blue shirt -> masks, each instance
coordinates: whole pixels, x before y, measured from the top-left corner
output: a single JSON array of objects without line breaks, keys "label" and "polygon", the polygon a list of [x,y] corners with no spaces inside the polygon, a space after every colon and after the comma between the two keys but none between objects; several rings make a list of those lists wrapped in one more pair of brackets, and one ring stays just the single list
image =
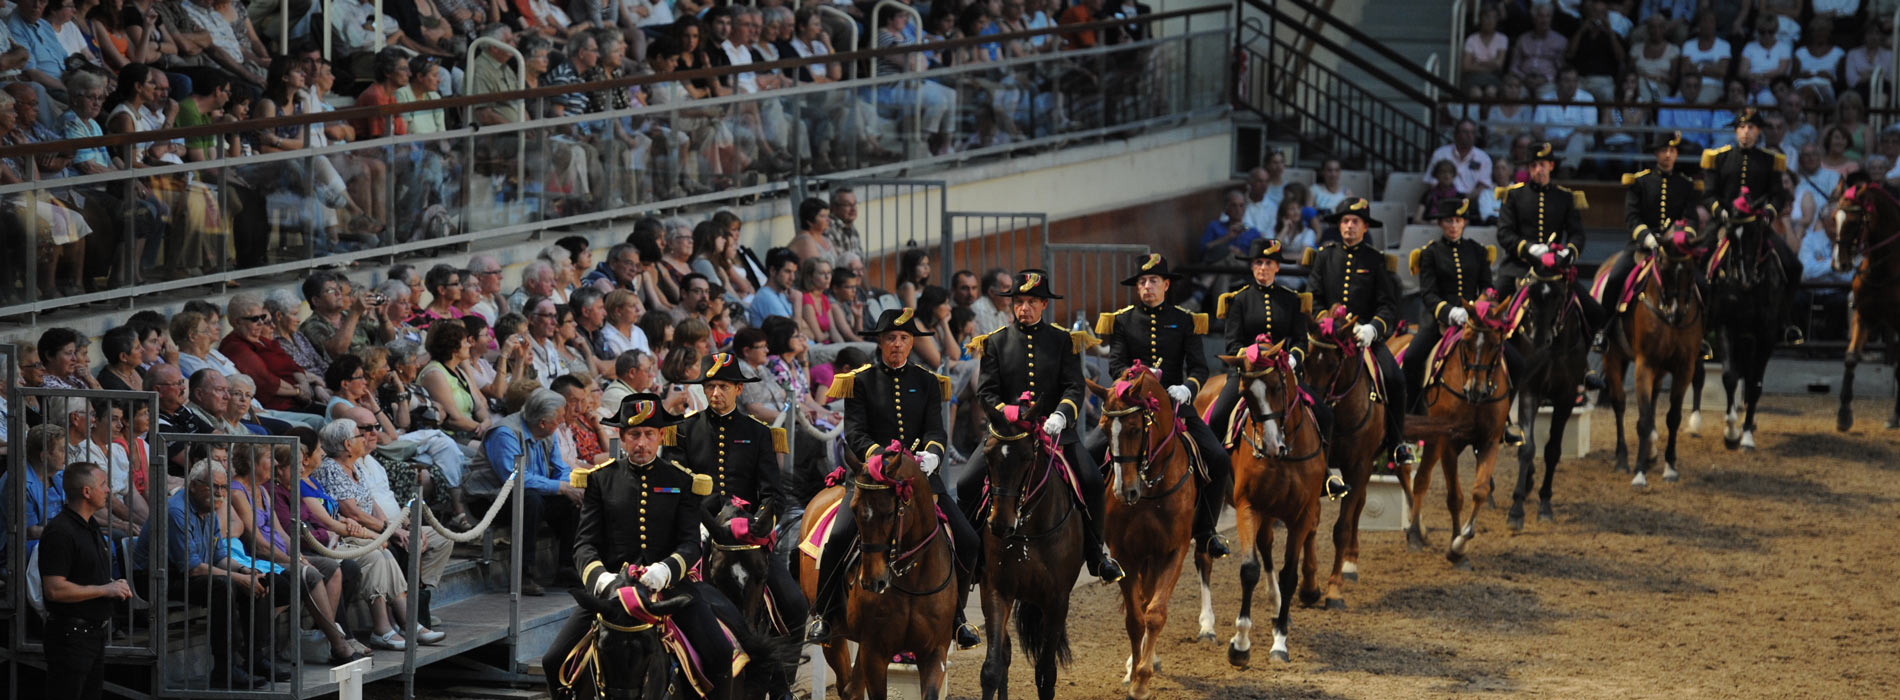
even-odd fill
[{"label": "blue shirt", "polygon": [[749,325],[756,327],[762,327],[765,318],[773,316],[780,316],[789,318],[793,316],[792,306],[788,298],[769,286],[765,286],[756,292],[748,308],[748,317]]},{"label": "blue shirt", "polygon": [[[543,495],[552,495],[557,493],[561,485],[567,482],[570,468],[561,461],[552,439],[535,440],[528,439],[527,472],[523,487],[528,491]],[[483,442],[484,451],[492,468],[504,484],[512,474],[516,457],[521,454],[522,444],[521,436],[513,425],[503,424],[490,432]]]},{"label": "blue shirt", "polygon": [[[187,574],[201,564],[209,564],[216,551],[221,528],[214,513],[198,513],[190,502],[190,485],[169,496],[167,503],[167,555],[170,572],[177,574]],[[136,541],[134,555],[134,570],[149,571],[149,540],[159,528],[147,527]]]},{"label": "blue shirt", "polygon": [[17,10],[8,20],[9,29],[16,44],[26,47],[29,53],[29,59],[24,68],[42,71],[56,78],[64,74],[64,62],[67,55],[53,26],[43,16],[31,26],[26,25]]},{"label": "blue shirt", "polygon": [[[81,119],[72,111],[66,111],[61,118],[60,131],[63,138],[72,139],[102,136],[103,132],[99,123],[94,119]],[[111,163],[110,155],[104,147],[78,149],[73,161],[74,164],[91,163],[109,167]]]},{"label": "blue shirt", "polygon": [[[1705,147],[1710,146],[1711,134],[1704,131],[1712,126],[1710,119],[1712,114],[1709,110],[1697,109],[1660,109],[1656,116],[1656,124],[1660,127],[1680,129],[1684,139]],[[1680,97],[1666,97],[1659,101],[1666,104],[1688,104]]]},{"label": "blue shirt", "polygon": [[[1212,221],[1206,227],[1200,240],[1200,247],[1202,252],[1203,260],[1207,260],[1224,256],[1225,251],[1213,250],[1208,249],[1212,242],[1228,234],[1227,219],[1224,215]],[[1241,234],[1226,245],[1246,251],[1254,241],[1263,238],[1263,234],[1254,227],[1247,227]]]},{"label": "blue shirt", "polygon": [[[54,474],[49,485],[38,477],[27,479],[24,485],[26,493],[26,503],[22,528],[28,528],[45,524],[64,507],[66,500],[62,479],[63,471]],[[9,497],[0,497],[0,523],[11,522],[13,500]],[[9,492],[12,471],[0,476],[0,496],[6,496]],[[0,556],[5,556],[7,543],[5,530],[0,528]],[[29,556],[37,546],[38,538],[29,538],[26,543]],[[30,465],[24,468],[29,474],[37,471]]]},{"label": "blue shirt", "polygon": [[1823,231],[1817,229],[1807,232],[1803,237],[1798,255],[1803,271],[1802,276],[1804,282],[1822,283],[1850,283],[1855,272],[1851,268],[1846,271],[1835,271],[1832,267],[1834,244]]}]

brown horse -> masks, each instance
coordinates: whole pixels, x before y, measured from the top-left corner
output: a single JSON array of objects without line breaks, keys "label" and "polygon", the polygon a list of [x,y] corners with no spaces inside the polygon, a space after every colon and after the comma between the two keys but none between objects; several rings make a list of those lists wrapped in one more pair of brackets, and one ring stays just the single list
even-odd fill
[{"label": "brown horse", "polygon": [[[826,645],[825,656],[837,679],[840,697],[886,699],[888,662],[897,654],[915,654],[925,699],[937,699],[954,627],[956,600],[954,557],[927,478],[914,455],[897,443],[877,449],[863,465],[851,464],[848,476],[854,482],[846,503],[859,523],[857,570],[846,599],[844,624],[835,626],[845,639],[859,644],[855,662],[846,658],[842,639]],[[808,540],[826,507],[846,497],[842,486],[830,486],[813,498],[801,527],[803,542]],[[808,599],[817,599],[817,560],[801,556],[801,584]],[[842,542],[829,542],[825,546],[850,546]]]},{"label": "brown horse", "polygon": [[1283,344],[1258,344],[1244,348],[1238,356],[1221,356],[1223,362],[1238,369],[1247,416],[1240,428],[1243,448],[1234,452],[1236,524],[1241,562],[1242,601],[1228,655],[1230,663],[1244,668],[1250,662],[1253,592],[1263,574],[1272,574],[1273,521],[1278,520],[1288,529],[1283,561],[1276,580],[1268,582],[1274,606],[1272,660],[1288,662],[1288,638],[1291,604],[1296,585],[1305,605],[1317,602],[1321,594],[1316,582],[1317,560],[1313,554],[1320,513],[1320,497],[1326,477],[1326,454],[1316,419],[1301,388]]},{"label": "brown horse", "polygon": [[[1637,409],[1637,459],[1632,486],[1644,489],[1655,449],[1657,392],[1665,375],[1670,377],[1669,410],[1666,417],[1669,434],[1664,453],[1664,480],[1672,483],[1679,479],[1677,446],[1684,399],[1702,357],[1701,343],[1707,312],[1696,278],[1701,239],[1680,220],[1663,233],[1660,247],[1635,267],[1634,290],[1624,292],[1633,302],[1618,314],[1618,321],[1603,353],[1604,399],[1611,405],[1616,419],[1617,443],[1614,468],[1618,471],[1629,470],[1628,452],[1623,423],[1625,408],[1624,372],[1633,361]],[[1623,250],[1599,267],[1598,278],[1606,276],[1621,257],[1632,253]],[[1606,300],[1611,307],[1621,300]]]},{"label": "brown horse", "polygon": [[1123,597],[1125,624],[1131,649],[1124,678],[1130,699],[1145,700],[1154,694],[1148,685],[1159,663],[1157,646],[1168,615],[1168,607],[1192,539],[1192,520],[1198,491],[1187,434],[1156,372],[1136,362],[1107,390],[1092,384],[1090,389],[1105,400],[1100,426],[1107,435],[1110,473],[1103,538],[1127,573],[1119,583]]},{"label": "brown horse", "polygon": [[[1841,201],[1843,214],[1833,257],[1833,267],[1844,272],[1857,255],[1861,258],[1853,280],[1849,342],[1845,354],[1841,398],[1836,428],[1844,433],[1853,425],[1852,405],[1855,370],[1870,337],[1883,334],[1889,341],[1888,364],[1892,369],[1900,353],[1893,345],[1896,330],[1900,330],[1900,279],[1900,201],[1892,190],[1883,184],[1849,176],[1850,183]],[[1891,372],[1896,378],[1895,406],[1885,426],[1890,429],[1900,428],[1900,372]]]},{"label": "brown horse", "polygon": [[[1330,468],[1338,469],[1351,490],[1341,503],[1340,513],[1333,529],[1335,558],[1325,590],[1326,608],[1345,609],[1344,582],[1358,580],[1359,520],[1367,499],[1366,489],[1387,439],[1385,412],[1394,408],[1374,399],[1374,380],[1363,351],[1352,332],[1355,320],[1340,307],[1319,312],[1309,344],[1304,370],[1308,384],[1321,394],[1317,398],[1334,408],[1334,428],[1327,459]],[[1402,382],[1402,377],[1387,377],[1385,381]],[[1310,547],[1306,556],[1316,556]]]},{"label": "brown horse", "polygon": [[[1454,531],[1445,558],[1460,568],[1470,568],[1464,550],[1476,533],[1477,505],[1490,499],[1494,485],[1492,478],[1509,415],[1512,382],[1503,364],[1504,338],[1507,325],[1504,305],[1488,300],[1465,305],[1468,319],[1446,355],[1436,376],[1425,383],[1423,400],[1429,415],[1448,419],[1453,423],[1447,434],[1427,440],[1415,475],[1400,468],[1398,476],[1409,497],[1406,532],[1410,550],[1422,551],[1427,544],[1419,521],[1434,466],[1443,463],[1447,487],[1446,500]],[[1464,518],[1462,489],[1459,481],[1458,458],[1467,448],[1474,451],[1477,462],[1469,518]],[[1436,348],[1412,348],[1416,352],[1435,352]]]},{"label": "brown horse", "polygon": [[985,449],[989,491],[982,588],[987,650],[980,676],[984,700],[1008,698],[1008,670],[1012,652],[1009,624],[1013,615],[1026,655],[1035,662],[1034,677],[1040,700],[1054,697],[1058,667],[1071,659],[1066,625],[1070,596],[1083,563],[1084,526],[1073,478],[1062,463],[1061,446],[1037,427],[1011,435],[998,434],[993,424]]}]

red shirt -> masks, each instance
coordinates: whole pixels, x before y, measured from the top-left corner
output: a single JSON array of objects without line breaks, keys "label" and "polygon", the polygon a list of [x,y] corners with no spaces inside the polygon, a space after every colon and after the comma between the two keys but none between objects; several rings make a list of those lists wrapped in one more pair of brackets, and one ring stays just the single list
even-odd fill
[{"label": "red shirt", "polygon": [[240,372],[251,378],[256,385],[256,398],[265,408],[273,410],[295,410],[300,401],[296,396],[278,396],[279,389],[301,370],[301,366],[273,339],[261,342],[246,341],[233,331],[222,339],[219,348],[238,368]]},{"label": "red shirt", "polygon": [[[1059,14],[1057,21],[1058,25],[1066,25],[1090,22],[1095,20],[1086,6],[1079,3],[1069,7]],[[1095,31],[1089,30],[1062,35],[1067,49],[1092,48],[1098,44]],[[361,104],[361,97],[357,102]]]},{"label": "red shirt", "polygon": [[[377,106],[398,104],[391,93],[386,91],[382,83],[374,83],[357,97],[354,106]],[[379,117],[380,118],[355,120],[352,125],[359,138],[383,137],[387,135],[385,127],[389,122],[389,118]],[[398,114],[394,119],[394,135],[404,135],[408,134],[406,121]]]}]

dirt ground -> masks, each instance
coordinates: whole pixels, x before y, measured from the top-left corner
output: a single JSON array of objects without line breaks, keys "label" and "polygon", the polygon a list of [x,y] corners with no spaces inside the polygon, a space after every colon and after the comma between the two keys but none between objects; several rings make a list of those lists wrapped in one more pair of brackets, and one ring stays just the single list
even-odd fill
[{"label": "dirt ground", "polygon": [[[1268,616],[1256,613],[1254,666],[1243,670],[1229,666],[1224,651],[1239,604],[1236,560],[1219,561],[1214,576],[1219,643],[1193,643],[1199,596],[1185,575],[1173,599],[1156,688],[1166,698],[1419,698],[1480,694],[1565,697],[1852,697],[1900,686],[1900,540],[1893,537],[1900,512],[1900,432],[1881,429],[1887,409],[1870,401],[1856,405],[1860,424],[1852,434],[1834,432],[1832,398],[1773,396],[1764,401],[1756,453],[1723,450],[1719,412],[1708,415],[1701,434],[1682,438],[1682,482],[1663,484],[1658,466],[1647,491],[1632,491],[1628,475],[1610,473],[1614,430],[1607,407],[1594,420],[1591,456],[1559,465],[1555,489],[1556,524],[1530,523],[1519,535],[1508,532],[1502,509],[1482,512],[1470,571],[1453,570],[1442,556],[1449,530],[1442,477],[1434,480],[1423,516],[1432,550],[1409,554],[1398,531],[1362,534],[1361,581],[1348,587],[1348,612],[1295,608],[1291,618],[1291,663],[1270,663]],[[1058,698],[1120,698],[1125,642],[1118,588],[1089,584],[1078,591],[1069,624],[1075,661],[1061,676]],[[979,697],[980,654],[953,655],[949,684],[951,697]],[[1033,697],[1028,663],[1019,656],[1012,669],[1012,696]],[[1507,507],[1516,472],[1514,460],[1499,475],[1500,507]],[[1320,536],[1321,577],[1332,563],[1329,529]],[[1462,469],[1467,490],[1473,466],[1468,456]],[[1328,506],[1321,527],[1330,528],[1336,510]]]}]

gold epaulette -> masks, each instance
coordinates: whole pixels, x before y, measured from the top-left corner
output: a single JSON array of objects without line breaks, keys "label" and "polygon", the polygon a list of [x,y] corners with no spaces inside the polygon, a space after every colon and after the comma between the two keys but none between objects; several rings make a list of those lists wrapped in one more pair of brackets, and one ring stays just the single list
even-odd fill
[{"label": "gold epaulette", "polygon": [[1420,261],[1425,248],[1421,247],[1413,250],[1408,254],[1408,265],[1409,269],[1414,276],[1418,275],[1420,270]]},{"label": "gold epaulette", "polygon": [[1730,150],[1733,146],[1724,146],[1722,147],[1703,151],[1701,159],[1701,168],[1708,169],[1715,167],[1716,158],[1721,154]]},{"label": "gold epaulette", "polygon": [[1505,200],[1507,193],[1511,190],[1523,187],[1526,183],[1519,182],[1513,184],[1494,188],[1494,197],[1501,202]]},{"label": "gold epaulette", "polygon": [[1303,252],[1300,265],[1304,267],[1310,267],[1316,259],[1318,248],[1309,247]]},{"label": "gold epaulette", "polygon": [[788,441],[788,435],[786,429],[778,427],[774,427],[770,429],[774,451],[779,454],[789,454]]},{"label": "gold epaulette", "polygon": [[1383,254],[1388,272],[1395,273],[1399,270],[1399,266],[1398,258],[1395,254],[1391,254]]},{"label": "gold epaulette", "polygon": [[[1205,313],[1189,312],[1193,320],[1193,333],[1199,335],[1203,335],[1207,333],[1210,324],[1208,315]],[[1187,311],[1177,306],[1176,308],[1185,312]]]},{"label": "gold epaulette", "polygon": [[1785,172],[1787,168],[1786,163],[1787,159],[1785,154],[1778,152],[1774,153],[1775,164],[1773,169],[1777,172]]},{"label": "gold epaulette", "polygon": [[1622,184],[1627,187],[1634,184],[1640,178],[1647,175],[1651,170],[1646,169],[1635,173],[1627,173],[1622,176]]},{"label": "gold epaulette", "polygon": [[1693,182],[1693,187],[1696,192],[1704,192],[1706,188],[1706,184],[1704,180],[1700,179],[1695,179]]},{"label": "gold epaulette", "polygon": [[1572,196],[1574,208],[1580,211],[1588,210],[1589,206],[1586,196],[1582,191],[1574,190],[1565,187],[1559,186],[1556,189],[1567,192]]},{"label": "gold epaulette", "polygon": [[1091,333],[1086,330],[1068,332],[1072,341],[1072,351],[1078,355],[1084,352],[1090,348],[1101,344],[1101,340]]},{"label": "gold epaulette", "polygon": [[1228,315],[1230,303],[1232,298],[1239,294],[1241,290],[1235,290],[1219,295],[1217,303],[1216,317],[1226,319]]},{"label": "gold epaulette", "polygon": [[570,485],[576,488],[585,489],[592,472],[614,465],[616,460],[610,458],[592,466],[574,469],[570,471],[569,480]]},{"label": "gold epaulette", "polygon": [[844,399],[849,398],[854,394],[855,386],[855,375],[873,366],[868,363],[855,369],[835,375],[826,395],[826,399]]},{"label": "gold epaulette", "polygon": [[1095,326],[1095,334],[1101,337],[1105,337],[1112,334],[1117,315],[1128,310],[1133,308],[1133,304],[1116,311],[1101,313]]},{"label": "gold epaulette", "polygon": [[964,347],[965,351],[970,355],[972,359],[980,359],[983,353],[983,348],[988,338],[996,332],[1008,326],[1003,326],[986,333],[973,337]]},{"label": "gold epaulette", "polygon": [[1494,245],[1487,245],[1484,246],[1486,253],[1487,265],[1494,265],[1498,257],[1498,248]]},{"label": "gold epaulette", "polygon": [[953,396],[953,390],[952,381],[950,377],[940,374],[933,373],[938,381],[940,387],[942,399],[946,401],[951,400]]},{"label": "gold epaulette", "polygon": [[1300,305],[1302,313],[1311,314],[1314,302],[1312,293],[1307,292],[1297,294],[1300,298]]},{"label": "gold epaulette", "polygon": [[662,446],[677,446],[678,440],[678,425],[664,427],[662,435]]},{"label": "gold epaulette", "polygon": [[714,484],[713,480],[710,475],[702,474],[693,474],[693,479],[691,489],[692,493],[697,496],[707,496],[713,494]]}]

